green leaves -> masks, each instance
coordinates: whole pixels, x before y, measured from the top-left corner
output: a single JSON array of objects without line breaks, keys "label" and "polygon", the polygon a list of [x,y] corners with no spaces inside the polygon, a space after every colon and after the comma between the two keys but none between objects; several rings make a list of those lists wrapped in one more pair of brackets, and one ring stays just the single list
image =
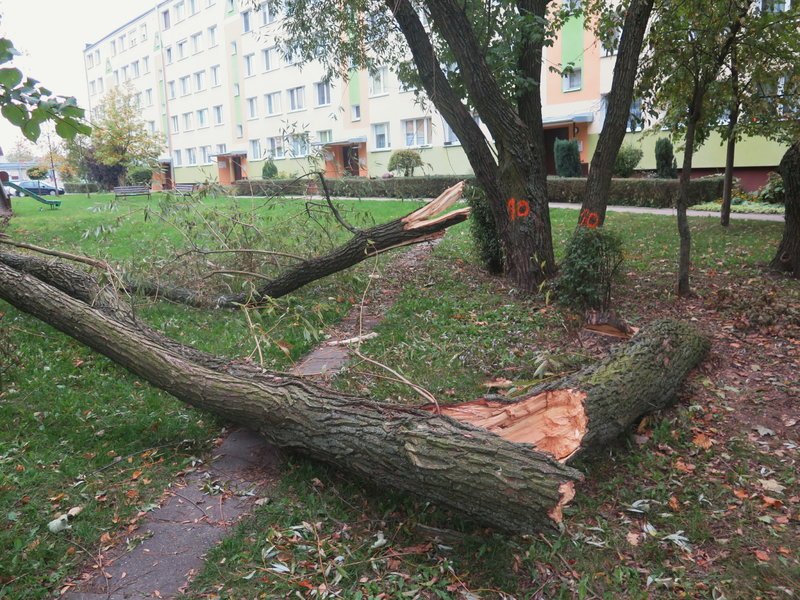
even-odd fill
[{"label": "green leaves", "polygon": [[0,85],[10,88],[18,86],[22,80],[23,76],[20,70],[15,68],[4,68],[0,70]]},{"label": "green leaves", "polygon": [[25,124],[27,115],[25,110],[19,106],[14,104],[7,104],[0,107],[0,112],[4,118],[17,127],[21,127]]}]

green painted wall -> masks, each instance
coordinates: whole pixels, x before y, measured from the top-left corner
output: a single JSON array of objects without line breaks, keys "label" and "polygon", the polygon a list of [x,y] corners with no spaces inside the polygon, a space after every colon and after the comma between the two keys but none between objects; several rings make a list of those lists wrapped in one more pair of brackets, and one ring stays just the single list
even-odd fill
[{"label": "green painted wall", "polygon": [[[472,174],[472,170],[465,154],[460,145],[455,146],[423,148],[419,150],[422,159],[425,164],[424,169],[415,170],[415,175],[420,174],[452,175]],[[392,153],[389,151],[367,152],[367,164],[369,175],[373,177],[379,177],[388,171],[388,163]]]},{"label": "green painted wall", "polygon": [[561,50],[561,62],[563,66],[571,63],[575,69],[583,67],[584,51],[584,19],[581,17],[573,17],[566,21],[563,26],[561,33],[561,41],[562,45]]}]

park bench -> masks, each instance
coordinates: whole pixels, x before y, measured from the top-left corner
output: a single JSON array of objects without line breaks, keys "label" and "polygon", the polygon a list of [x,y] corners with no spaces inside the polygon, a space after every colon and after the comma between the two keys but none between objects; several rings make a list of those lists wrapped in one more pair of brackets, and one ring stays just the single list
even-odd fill
[{"label": "park bench", "polygon": [[119,186],[112,188],[115,195],[115,199],[122,197],[140,196],[146,196],[150,199],[151,193],[149,186],[141,185],[133,185],[129,186]]},{"label": "park bench", "polygon": [[192,194],[195,190],[197,184],[193,183],[177,183],[174,187],[174,191],[179,194],[184,196]]}]

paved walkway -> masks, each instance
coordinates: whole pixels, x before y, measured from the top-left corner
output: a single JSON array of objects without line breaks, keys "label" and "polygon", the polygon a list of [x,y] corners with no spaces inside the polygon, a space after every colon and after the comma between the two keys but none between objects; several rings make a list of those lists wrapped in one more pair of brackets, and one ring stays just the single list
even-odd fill
[{"label": "paved walkway", "polygon": [[[608,206],[606,211],[613,212],[619,212],[676,216],[677,212],[675,208],[655,208],[641,207],[619,206]],[[784,222],[784,215],[747,213],[739,213],[731,212],[731,220],[748,220],[769,221]],[[689,209],[686,215],[696,217],[712,217],[719,218],[719,212],[715,211],[701,211]],[[558,208],[580,210],[581,204],[566,203],[550,203],[550,208]]]}]

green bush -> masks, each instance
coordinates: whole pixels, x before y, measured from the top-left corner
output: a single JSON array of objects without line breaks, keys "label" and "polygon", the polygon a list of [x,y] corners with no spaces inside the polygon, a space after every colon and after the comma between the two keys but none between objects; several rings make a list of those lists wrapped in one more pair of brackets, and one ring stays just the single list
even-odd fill
[{"label": "green bush", "polygon": [[661,138],[657,140],[655,147],[656,170],[658,178],[669,179],[677,178],[677,164],[674,155],[672,142],[667,138]]},{"label": "green bush", "polygon": [[268,158],[264,163],[262,167],[262,179],[273,179],[277,177],[278,173],[278,169],[271,158]]},{"label": "green bush", "polygon": [[554,145],[554,153],[556,170],[558,175],[562,177],[581,177],[582,173],[580,161],[580,154],[577,141],[556,139]]},{"label": "green bush", "polygon": [[500,241],[497,234],[496,223],[488,203],[482,190],[473,186],[468,186],[466,193],[467,200],[471,208],[470,229],[481,262],[490,273],[499,274],[504,271],[504,258]]},{"label": "green bush", "polygon": [[[609,205],[615,205],[660,208],[673,208],[679,195],[679,181],[675,179],[617,179],[612,179],[609,195]],[[586,178],[567,178],[549,177],[548,182],[548,202],[582,203],[585,193]],[[723,176],[711,176],[690,180],[690,206],[715,200],[722,195]]]},{"label": "green bush", "polygon": [[612,286],[617,277],[624,258],[621,238],[603,228],[592,229],[579,226],[568,243],[564,260],[561,265],[559,275],[555,283],[556,295],[559,303],[577,310],[585,311],[591,309],[605,311],[610,309]]},{"label": "green bush", "polygon": [[759,190],[755,197],[757,201],[770,204],[785,204],[785,196],[784,183],[782,177],[777,172],[769,172],[767,183]]},{"label": "green bush", "polygon": [[623,145],[620,149],[615,160],[613,172],[616,177],[627,178],[633,174],[634,170],[641,160],[643,156],[642,150],[632,145]]},{"label": "green bush", "polygon": [[[462,176],[438,176],[403,178],[405,177],[372,179],[359,177],[335,178],[326,179],[331,195],[335,197],[358,198],[385,197],[402,199],[423,198],[435,198],[448,188],[463,180],[472,180],[472,176],[464,175]],[[310,179],[302,179],[298,181],[290,179],[274,179],[270,180],[250,180],[237,182],[237,195],[259,195],[270,196],[279,194],[288,195],[306,195]]]},{"label": "green bush", "polygon": [[64,188],[66,193],[95,193],[100,191],[99,187],[97,183],[66,182],[68,183],[64,183]]},{"label": "green bush", "polygon": [[414,150],[405,149],[407,150],[398,150],[393,152],[389,160],[388,167],[389,171],[397,171],[402,172],[405,177],[413,176],[415,168],[419,168],[423,167],[423,162],[420,153]]},{"label": "green bush", "polygon": [[138,166],[130,169],[127,174],[128,183],[134,185],[150,185],[153,177],[153,169],[145,166]]},{"label": "green bush", "polygon": [[42,180],[48,178],[48,170],[42,167],[38,166],[27,168],[26,173],[29,179],[36,181],[37,180]]}]

